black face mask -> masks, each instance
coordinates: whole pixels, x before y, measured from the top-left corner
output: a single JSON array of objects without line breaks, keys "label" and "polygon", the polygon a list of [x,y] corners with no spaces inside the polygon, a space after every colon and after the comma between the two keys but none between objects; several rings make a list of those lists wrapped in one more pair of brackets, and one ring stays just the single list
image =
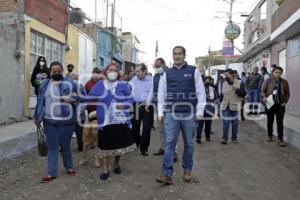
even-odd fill
[{"label": "black face mask", "polygon": [[69,74],[70,73],[74,70],[70,68],[68,70]]},{"label": "black face mask", "polygon": [[63,75],[61,74],[54,74],[50,77],[55,81],[59,81],[63,79]]}]

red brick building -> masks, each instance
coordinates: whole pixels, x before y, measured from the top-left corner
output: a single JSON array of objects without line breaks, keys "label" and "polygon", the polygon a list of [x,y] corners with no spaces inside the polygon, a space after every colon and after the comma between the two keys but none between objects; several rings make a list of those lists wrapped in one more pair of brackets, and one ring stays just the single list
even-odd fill
[{"label": "red brick building", "polygon": [[66,33],[66,27],[68,23],[67,20],[67,2],[63,0],[26,0],[25,5],[25,14],[36,19],[50,27],[62,33]]}]

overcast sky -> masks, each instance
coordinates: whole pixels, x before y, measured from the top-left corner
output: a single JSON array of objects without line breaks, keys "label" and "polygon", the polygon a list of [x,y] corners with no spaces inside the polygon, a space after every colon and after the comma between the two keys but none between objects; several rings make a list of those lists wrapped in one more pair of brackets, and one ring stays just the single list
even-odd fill
[{"label": "overcast sky", "polygon": [[[207,54],[210,45],[212,50],[218,50],[222,49],[222,42],[224,38],[224,29],[228,20],[226,13],[222,13],[219,11],[229,11],[229,4],[221,0],[116,0],[116,11],[117,13],[115,22],[117,26],[121,25],[120,15],[122,18],[123,32],[131,32],[137,36],[141,43],[139,49],[146,53],[141,55],[144,62],[151,66],[155,57],[155,44],[157,39],[159,43],[159,56],[163,57],[169,65],[172,60],[172,48],[177,45],[181,45],[187,48],[187,61],[193,65],[195,61],[195,57]],[[242,31],[245,18],[240,17],[241,12],[249,13],[260,0],[237,0],[233,7],[233,21],[239,23]],[[72,4],[81,8],[90,18],[95,19],[95,0],[71,0]],[[106,12],[106,0],[97,0],[97,19],[101,21],[105,22]],[[243,49],[242,40],[243,33],[235,42],[238,48]]]}]

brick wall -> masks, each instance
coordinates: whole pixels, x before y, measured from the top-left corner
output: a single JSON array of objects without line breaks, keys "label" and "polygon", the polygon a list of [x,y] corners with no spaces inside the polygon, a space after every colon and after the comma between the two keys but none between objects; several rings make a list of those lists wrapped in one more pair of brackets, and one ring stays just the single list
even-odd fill
[{"label": "brick wall", "polygon": [[285,0],[285,1],[273,15],[272,18],[272,32],[274,31],[285,21],[294,13],[299,9],[300,9],[300,0]]},{"label": "brick wall", "polygon": [[29,16],[34,18],[54,29],[62,33],[65,33],[67,22],[67,9],[65,5],[62,0],[26,0],[25,7],[25,13]]},{"label": "brick wall", "polygon": [[3,12],[11,11],[15,11],[17,8],[17,0],[0,0],[0,13]]}]

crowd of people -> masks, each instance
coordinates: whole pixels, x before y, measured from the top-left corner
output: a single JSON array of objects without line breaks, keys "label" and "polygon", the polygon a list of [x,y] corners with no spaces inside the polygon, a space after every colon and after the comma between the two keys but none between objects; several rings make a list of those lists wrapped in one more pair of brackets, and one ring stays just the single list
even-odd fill
[{"label": "crowd of people", "polygon": [[[227,68],[214,85],[213,77],[202,75],[197,67],[190,65],[185,61],[186,55],[186,49],[181,46],[175,46],[172,51],[174,66],[167,67],[163,58],[156,59],[154,67],[156,72],[154,76],[149,75],[146,64],[137,64],[134,68],[134,74],[123,74],[116,63],[109,63],[105,70],[101,71],[97,68],[93,70],[91,78],[84,86],[80,84],[79,77],[74,71],[74,65],[70,64],[67,67],[68,72],[64,78],[64,68],[60,62],[52,62],[48,69],[45,57],[39,57],[31,79],[32,84],[37,95],[37,103],[34,117],[35,125],[44,125],[48,148],[48,174],[41,179],[42,184],[57,178],[58,155],[61,150],[66,173],[71,176],[76,175],[72,159],[71,142],[73,132],[76,133],[78,151],[84,153],[81,163],[85,163],[88,156],[88,151],[98,146],[95,161],[97,166],[103,164],[103,171],[100,175],[100,180],[107,180],[110,176],[109,158],[113,158],[112,172],[117,175],[122,173],[120,159],[123,154],[139,150],[142,156],[148,156],[151,137],[151,132],[155,125],[160,135],[160,142],[158,151],[152,154],[156,156],[163,155],[161,174],[155,181],[164,184],[172,184],[173,165],[178,159],[178,139],[180,132],[184,142],[182,160],[183,175],[182,179],[186,182],[192,182],[194,142],[202,143],[202,133],[204,129],[206,141],[210,143],[213,130],[213,120],[219,118],[223,119],[223,135],[221,139],[222,144],[228,144],[230,123],[232,126],[232,134],[231,139],[234,144],[238,143],[238,126],[240,117],[245,120],[244,115],[258,115],[266,112],[268,121],[268,141],[273,141],[273,128],[274,116],[276,115],[279,144],[283,146],[287,145],[283,140],[283,122],[285,107],[289,99],[289,86],[287,81],[281,77],[283,69],[277,66],[272,66],[272,72],[268,73],[267,68],[261,67],[261,74],[258,73],[258,68],[254,68],[252,73],[247,75],[243,72],[240,78],[238,72]],[[156,115],[158,120],[153,120]],[[268,107],[271,102],[272,106]]]}]

